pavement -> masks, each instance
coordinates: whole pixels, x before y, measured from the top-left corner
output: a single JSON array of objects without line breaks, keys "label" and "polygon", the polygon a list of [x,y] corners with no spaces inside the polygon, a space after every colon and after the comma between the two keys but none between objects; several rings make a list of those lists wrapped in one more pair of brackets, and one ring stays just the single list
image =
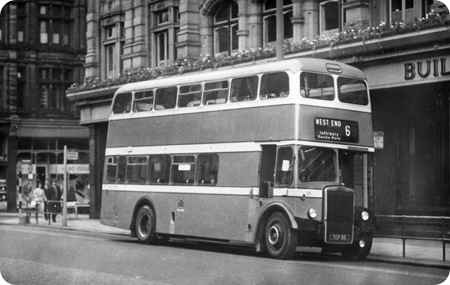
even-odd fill
[{"label": "pavement", "polygon": [[[442,241],[418,240],[405,240],[405,257],[403,257],[403,241],[397,238],[375,237],[373,243],[371,252],[367,258],[371,261],[412,265],[450,269],[450,248],[444,247]],[[77,219],[74,214],[68,214],[67,225],[63,225],[62,216],[58,214],[56,222],[50,224],[44,220],[42,213],[36,225],[34,216],[30,219],[30,223],[25,223],[25,219],[19,219],[19,213],[14,213],[0,212],[0,225],[4,224],[21,226],[44,227],[90,232],[123,235],[129,236],[131,231],[107,226],[101,224],[99,219],[90,219],[88,215],[84,214],[79,214]],[[445,250],[446,261],[442,261],[444,252],[443,247]],[[22,218],[26,215],[22,213]]]}]

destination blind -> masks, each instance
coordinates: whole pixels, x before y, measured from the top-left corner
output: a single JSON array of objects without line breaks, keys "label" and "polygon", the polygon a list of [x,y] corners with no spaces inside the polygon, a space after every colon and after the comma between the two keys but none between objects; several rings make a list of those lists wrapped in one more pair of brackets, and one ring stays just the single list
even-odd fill
[{"label": "destination blind", "polygon": [[359,129],[358,122],[329,118],[314,118],[315,132],[315,138],[321,140],[333,141],[346,142],[351,142],[355,143],[359,142]]}]

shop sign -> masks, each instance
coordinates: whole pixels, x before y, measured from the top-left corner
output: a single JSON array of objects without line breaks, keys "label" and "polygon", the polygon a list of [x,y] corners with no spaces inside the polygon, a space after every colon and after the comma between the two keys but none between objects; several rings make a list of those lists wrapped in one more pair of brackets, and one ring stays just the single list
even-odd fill
[{"label": "shop sign", "polygon": [[[67,172],[71,174],[89,174],[89,164],[67,164]],[[55,169],[51,165],[50,170],[50,172],[53,173],[63,174],[64,172],[64,165],[62,164],[57,164]]]},{"label": "shop sign", "polygon": [[417,77],[423,78],[423,79],[431,77],[448,76],[450,75],[450,61],[447,65],[447,58],[443,57],[440,58],[436,58],[424,60],[421,60],[413,62],[408,62],[404,64],[404,80],[413,80]]},{"label": "shop sign", "polygon": [[31,162],[31,160],[22,160],[21,163],[21,170],[22,174],[31,174],[35,173],[35,164],[34,166]]},{"label": "shop sign", "polygon": [[362,69],[362,70],[366,75],[371,88],[371,89],[375,89],[395,87],[403,87],[407,85],[413,85],[423,83],[439,82],[448,81],[450,78],[450,56],[446,55],[441,56],[427,57],[399,62],[391,61],[378,65],[372,65]]}]

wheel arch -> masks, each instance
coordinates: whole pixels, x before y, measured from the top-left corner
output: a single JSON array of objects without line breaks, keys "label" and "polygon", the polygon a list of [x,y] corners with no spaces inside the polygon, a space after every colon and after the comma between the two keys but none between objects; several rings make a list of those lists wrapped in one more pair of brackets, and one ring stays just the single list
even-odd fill
[{"label": "wheel arch", "polygon": [[280,212],[285,215],[288,219],[293,229],[298,229],[298,225],[295,219],[292,211],[289,206],[284,203],[280,202],[274,202],[267,205],[261,212],[257,222],[257,226],[255,239],[256,249],[259,252],[264,252],[266,251],[264,243],[264,232],[265,226],[269,218],[272,214],[276,212]]},{"label": "wheel arch", "polygon": [[135,205],[135,208],[134,206],[132,217],[130,225],[131,236],[135,237],[136,235],[136,227],[135,229],[136,216],[139,210],[142,206],[147,205],[150,207],[153,212],[155,216],[155,230],[156,228],[156,223],[157,219],[154,204],[151,198],[147,196],[144,196],[139,199]]}]

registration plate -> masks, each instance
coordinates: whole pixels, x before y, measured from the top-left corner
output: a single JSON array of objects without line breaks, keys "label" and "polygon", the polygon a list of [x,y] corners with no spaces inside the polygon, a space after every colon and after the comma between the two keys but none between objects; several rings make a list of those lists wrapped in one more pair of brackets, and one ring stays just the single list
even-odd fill
[{"label": "registration plate", "polygon": [[350,235],[346,234],[329,234],[329,241],[351,241],[351,239]]}]

